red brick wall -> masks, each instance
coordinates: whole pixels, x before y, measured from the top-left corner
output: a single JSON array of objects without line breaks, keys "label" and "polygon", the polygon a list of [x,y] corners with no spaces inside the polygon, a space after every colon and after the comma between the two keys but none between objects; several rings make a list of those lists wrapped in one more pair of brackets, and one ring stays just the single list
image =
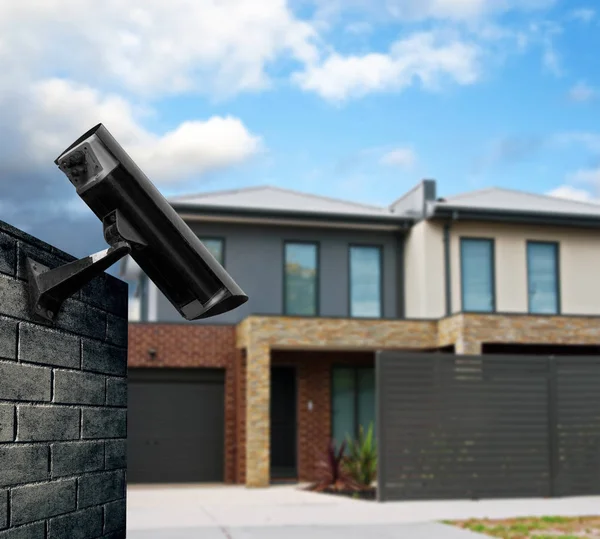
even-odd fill
[{"label": "red brick wall", "polygon": [[[300,481],[311,481],[315,479],[315,465],[322,456],[330,437],[331,427],[331,395],[330,391],[331,379],[331,362],[308,357],[305,361],[299,360],[298,379],[298,473]],[[313,407],[312,411],[308,411],[308,403],[312,399]]]},{"label": "red brick wall", "polygon": [[[196,367],[225,368],[225,482],[234,483],[238,472],[237,467],[236,425],[237,413],[236,371],[235,326],[215,326],[191,324],[129,323],[129,341],[128,364],[130,368],[146,367],[153,368],[167,367],[174,368],[178,367],[185,368]],[[153,360],[149,353],[150,348],[157,352]]]},{"label": "red brick wall", "polygon": [[[128,363],[129,367],[201,367],[226,368],[232,364],[235,350],[235,326],[220,325],[216,326],[193,324],[129,323],[129,350]],[[155,360],[150,359],[148,349],[156,350]]]},{"label": "red brick wall", "polygon": [[[246,362],[245,351],[235,349],[235,326],[213,326],[193,324],[129,323],[129,368],[192,367],[225,368],[225,482],[230,483],[245,483],[246,398]],[[315,481],[315,465],[327,447],[331,431],[331,367],[338,364],[373,365],[373,353],[312,351],[308,352],[286,351],[272,351],[272,363],[296,366],[298,375],[298,472],[300,481]],[[153,360],[147,352],[151,349],[157,350]],[[307,410],[309,399],[314,403],[312,411]]]}]

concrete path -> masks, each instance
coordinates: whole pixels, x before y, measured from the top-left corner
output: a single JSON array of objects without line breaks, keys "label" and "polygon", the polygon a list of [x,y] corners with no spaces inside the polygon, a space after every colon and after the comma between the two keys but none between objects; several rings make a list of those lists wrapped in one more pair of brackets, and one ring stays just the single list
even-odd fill
[{"label": "concrete path", "polygon": [[128,537],[134,539],[187,539],[192,537],[241,539],[314,537],[327,539],[339,537],[354,539],[365,537],[371,539],[405,537],[413,538],[466,539],[483,536],[434,522],[443,520],[473,518],[503,518],[521,516],[561,515],[568,516],[600,514],[600,497],[506,500],[376,503],[302,491],[296,486],[274,486],[267,489],[247,489],[242,486],[208,485],[160,487],[130,485],[128,489]]},{"label": "concrete path", "polygon": [[128,539],[432,539],[484,539],[489,537],[437,523],[420,523],[416,524],[341,526],[285,526],[234,528],[200,528],[155,530],[151,531],[146,530],[128,531],[127,535]]}]

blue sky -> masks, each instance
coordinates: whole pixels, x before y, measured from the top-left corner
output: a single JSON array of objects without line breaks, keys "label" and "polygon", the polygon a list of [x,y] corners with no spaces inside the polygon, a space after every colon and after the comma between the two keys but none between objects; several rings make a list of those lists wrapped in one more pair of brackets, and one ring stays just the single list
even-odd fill
[{"label": "blue sky", "polygon": [[[496,185],[593,201],[600,197],[600,17],[591,1],[568,0],[278,0],[227,0],[216,4],[207,0],[110,0],[100,3],[89,0],[24,1],[0,7],[0,112],[5,120],[0,128],[0,207],[3,219],[80,256],[104,246],[100,226],[51,162],[81,132],[102,121],[166,195],[268,184],[369,203],[389,204],[422,178],[436,178],[440,196]],[[79,22],[93,20],[93,30]]]},{"label": "blue sky", "polygon": [[[221,169],[168,189],[180,193],[205,189],[218,189],[266,183],[386,205],[423,177],[437,178],[442,195],[495,185],[544,193],[560,189],[560,193],[579,198],[595,197],[600,177],[600,113],[597,90],[600,86],[600,59],[593,53],[600,48],[600,18],[586,3],[545,3],[541,9],[513,10],[466,19],[428,18],[419,21],[387,20],[363,8],[336,14],[322,37],[341,55],[387,54],[395,41],[409,39],[416,32],[447,32],[475,48],[481,56],[473,67],[477,74],[467,84],[454,81],[451,74],[442,73],[438,88],[427,88],[417,79],[401,88],[376,88],[358,95],[332,97],[292,86],[288,75],[298,67],[287,64],[273,66],[274,87],[266,91],[245,93],[225,100],[175,96],[160,101],[161,117],[155,127],[171,129],[188,118],[230,114],[243,120],[246,127],[263,138],[266,151],[229,170]],[[319,17],[313,6],[305,5],[296,12],[307,17]],[[485,38],[485,32],[499,34],[494,38]]]}]

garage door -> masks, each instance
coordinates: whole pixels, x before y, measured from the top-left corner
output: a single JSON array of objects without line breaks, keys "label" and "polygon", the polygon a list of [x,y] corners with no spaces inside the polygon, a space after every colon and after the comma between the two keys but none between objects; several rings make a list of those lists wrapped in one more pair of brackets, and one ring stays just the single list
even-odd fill
[{"label": "garage door", "polygon": [[132,483],[143,483],[222,482],[224,477],[224,369],[129,369],[128,421],[128,481]]}]

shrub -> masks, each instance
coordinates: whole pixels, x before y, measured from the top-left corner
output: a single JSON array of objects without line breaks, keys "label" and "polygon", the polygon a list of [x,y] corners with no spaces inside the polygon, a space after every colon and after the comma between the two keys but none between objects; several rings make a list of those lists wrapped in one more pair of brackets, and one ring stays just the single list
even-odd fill
[{"label": "shrub", "polygon": [[363,488],[370,487],[376,478],[377,468],[377,448],[373,433],[374,427],[372,422],[366,433],[362,425],[360,427],[358,440],[347,439],[349,454],[345,460],[344,465],[348,473],[355,482]]},{"label": "shrub", "polygon": [[317,462],[317,470],[318,478],[317,483],[311,486],[312,490],[320,491],[331,490],[342,491],[357,490],[361,487],[348,472],[344,464],[345,459],[344,455],[346,446],[345,442],[341,443],[339,448],[336,449],[334,440],[330,440],[328,447],[322,459]]}]

